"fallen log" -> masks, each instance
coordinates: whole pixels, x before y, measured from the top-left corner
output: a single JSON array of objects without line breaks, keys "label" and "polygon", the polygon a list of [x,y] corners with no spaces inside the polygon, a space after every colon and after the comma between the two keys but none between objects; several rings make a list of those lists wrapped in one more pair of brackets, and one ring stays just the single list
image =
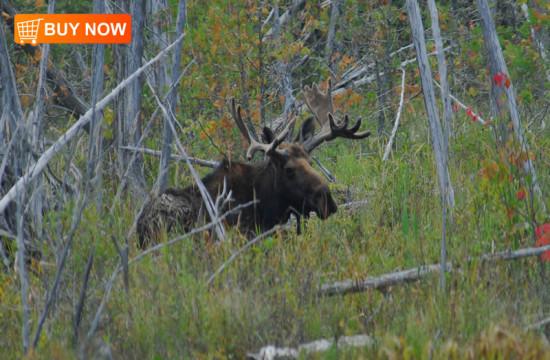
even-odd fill
[{"label": "fallen log", "polygon": [[334,346],[341,347],[360,347],[371,346],[374,344],[374,340],[367,335],[355,335],[351,336],[343,336],[337,339],[323,339],[317,340],[304,344],[302,344],[295,348],[287,347],[278,347],[271,345],[261,348],[258,353],[250,353],[245,357],[250,360],[264,360],[287,359],[295,359],[299,358],[301,353],[310,354],[317,352],[325,352],[329,350]]},{"label": "fallen log", "polygon": [[[327,284],[320,285],[320,294],[326,296],[362,292],[371,289],[382,291],[391,286],[418,281],[430,273],[440,271],[441,264],[432,264],[373,277],[367,277],[355,279],[351,279]],[[480,256],[467,258],[465,263],[469,263],[475,260],[487,261],[502,260],[510,261],[528,257],[539,256],[550,250],[550,245],[534,248],[527,248],[514,251],[508,250],[491,254],[484,254]],[[450,262],[446,262],[446,268],[451,272],[460,266],[454,265]]]}]

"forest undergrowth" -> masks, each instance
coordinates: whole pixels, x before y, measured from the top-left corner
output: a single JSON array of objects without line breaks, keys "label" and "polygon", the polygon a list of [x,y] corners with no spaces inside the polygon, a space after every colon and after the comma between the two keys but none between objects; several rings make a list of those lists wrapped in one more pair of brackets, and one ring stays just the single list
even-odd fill
[{"label": "forest undergrowth", "polygon": [[[297,235],[294,227],[281,230],[240,255],[208,286],[206,281],[232,254],[248,242],[234,231],[227,241],[213,243],[202,235],[176,243],[146,257],[130,266],[127,293],[123,276],[119,276],[107,301],[97,336],[110,345],[118,358],[239,358],[265,345],[294,346],[317,339],[365,333],[376,340],[373,346],[357,349],[334,349],[327,353],[315,355],[323,358],[429,358],[475,358],[486,357],[539,358],[549,350],[544,331],[526,328],[542,319],[548,311],[547,264],[535,258],[509,262],[477,262],[476,256],[501,250],[534,246],[530,227],[509,230],[511,220],[496,188],[482,173],[485,164],[493,154],[490,131],[457,114],[455,118],[457,131],[450,143],[456,150],[451,158],[457,205],[452,212],[448,232],[449,258],[455,267],[447,276],[446,288],[440,289],[437,272],[416,283],[397,285],[382,292],[372,291],[349,295],[323,296],[318,292],[321,284],[394,272],[439,261],[441,226],[441,205],[430,147],[426,145],[427,125],[421,115],[408,117],[397,138],[395,155],[387,162],[381,162],[381,146],[375,141],[352,145],[345,142],[320,150],[319,158],[341,182],[338,187],[349,190],[354,199],[367,201],[353,210],[340,209],[337,214],[325,221],[312,218],[303,225],[303,234]],[[94,208],[86,209],[67,267],[72,271],[63,279],[51,320],[40,341],[40,352],[30,357],[49,358],[73,357],[73,314],[90,250],[95,249],[94,262],[81,323],[90,323],[104,294],[104,287],[118,263],[118,255],[111,238],[124,239],[134,220],[132,198],[126,197],[116,211],[99,219]],[[2,328],[2,349],[19,358],[20,304],[16,275],[3,273],[1,324]],[[35,322],[43,305],[43,299],[56,269],[47,261],[32,261],[29,303],[33,310],[30,321]],[[71,204],[45,221],[47,234],[67,233],[77,204]],[[544,144],[537,136],[538,162],[547,164],[549,144]],[[139,255],[132,236],[129,248],[130,259]],[[547,184],[549,174],[541,168],[540,182]],[[57,229],[56,216],[61,216],[65,228]],[[46,259],[60,249],[45,248]],[[166,241],[177,234],[165,234]]]},{"label": "forest undergrowth", "polygon": [[[550,185],[550,75],[547,54],[550,5],[537,0],[495,8],[496,27],[508,71],[490,74],[476,1],[457,1],[438,3],[453,102],[448,149],[448,165],[455,206],[444,205],[406,5],[400,1],[275,1],[283,23],[276,29],[273,1],[169,1],[145,18],[143,59],[152,59],[171,43],[180,9],[187,9],[173,119],[177,146],[167,147],[169,151],[215,162],[225,159],[245,161],[246,146],[226,107],[229,99],[236,98],[246,122],[257,130],[264,125],[274,128],[292,112],[300,125],[308,116],[301,90],[315,82],[325,89],[329,78],[334,82],[334,104],[339,118],[364,119],[359,131],[373,131],[366,140],[339,139],[319,146],[313,155],[336,179],[329,187],[340,209],[324,221],[314,215],[302,221],[298,235],[296,219],[259,239],[252,247],[236,228],[227,228],[227,239],[218,242],[208,230],[188,237],[181,231],[161,231],[158,249],[138,249],[135,222],[147,197],[155,193],[161,166],[158,154],[164,145],[165,114],[158,107],[167,103],[169,56],[143,73],[136,115],[130,119],[121,103],[127,92],[103,110],[98,154],[94,165],[89,130],[84,127],[58,151],[29,190],[29,199],[15,199],[0,218],[0,240],[4,266],[0,272],[0,358],[61,359],[83,358],[150,359],[239,359],[257,355],[264,346],[298,349],[298,359],[550,359],[550,253],[513,260],[490,259],[492,254],[550,245],[549,193]],[[95,48],[90,45],[53,44],[47,68],[66,77],[62,86],[47,78],[42,126],[32,154],[38,158],[85,114],[70,107],[61,95],[91,104],[94,74],[104,80],[99,97],[106,95],[129,75],[121,72],[129,48],[106,45],[103,66],[92,69]],[[8,42],[7,50],[0,53],[13,64],[14,92],[28,125],[35,106],[41,54]],[[439,271],[428,272],[413,280],[346,294],[326,294],[323,287],[348,280],[355,284],[399,271],[441,264],[442,233],[446,238],[448,267],[442,282]],[[47,12],[45,1],[4,1],[1,27],[9,39],[11,10]],[[359,334],[369,338],[367,346],[328,346],[328,350],[309,352],[303,345],[323,338],[336,342]],[[167,177],[168,186],[185,187],[194,181],[188,166],[183,160],[172,160]],[[439,81],[428,9],[422,6],[427,49],[434,80]],[[19,234],[39,247],[26,257],[25,277],[17,263]],[[91,2],[71,1],[57,3],[59,13],[92,13]],[[517,101],[525,149],[510,116],[509,93]],[[20,174],[1,170],[1,201]],[[124,139],[130,130],[121,130],[121,123],[141,129],[140,141]],[[19,151],[7,137],[0,139],[0,155]],[[17,207],[14,203],[29,203],[43,195],[43,208]],[[15,211],[25,212],[23,229],[16,228]],[[0,120],[0,134],[13,134],[8,121]],[[24,349],[22,339],[35,336],[37,344]],[[201,176],[213,171],[209,166],[194,165]],[[7,168],[19,169],[14,157],[6,157]],[[392,141],[390,134],[396,117],[400,122]],[[537,176],[524,170],[531,161]],[[131,2],[116,0],[122,8]],[[499,98],[490,91],[503,90]],[[389,145],[389,159],[382,160]]]}]

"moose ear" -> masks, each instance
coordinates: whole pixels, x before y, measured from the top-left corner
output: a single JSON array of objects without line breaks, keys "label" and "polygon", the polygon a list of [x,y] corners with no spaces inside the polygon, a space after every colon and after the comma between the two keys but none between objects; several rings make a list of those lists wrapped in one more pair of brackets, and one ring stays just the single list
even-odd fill
[{"label": "moose ear", "polygon": [[294,142],[298,143],[303,144],[307,143],[311,138],[313,138],[315,130],[315,118],[313,117],[308,117],[302,124],[298,134],[295,139]]},{"label": "moose ear", "polygon": [[275,138],[275,136],[273,132],[270,128],[266,127],[264,127],[262,131],[262,137],[263,141],[265,144],[269,144],[273,142]]}]

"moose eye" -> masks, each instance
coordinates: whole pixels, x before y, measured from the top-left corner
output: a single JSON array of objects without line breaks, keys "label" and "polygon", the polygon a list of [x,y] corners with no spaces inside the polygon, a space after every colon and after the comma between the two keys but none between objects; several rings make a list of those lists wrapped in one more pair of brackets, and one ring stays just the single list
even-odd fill
[{"label": "moose eye", "polygon": [[290,179],[294,178],[295,177],[295,173],[294,169],[290,168],[288,168],[288,167],[284,169],[285,173],[285,176]]}]

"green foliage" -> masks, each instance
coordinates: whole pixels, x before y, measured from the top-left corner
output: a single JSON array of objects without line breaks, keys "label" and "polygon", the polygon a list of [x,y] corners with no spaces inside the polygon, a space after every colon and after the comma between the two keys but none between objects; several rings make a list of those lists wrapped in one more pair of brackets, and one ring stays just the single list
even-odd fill
[{"label": "green foliage", "polygon": [[[484,128],[461,110],[454,114],[450,150],[450,169],[457,204],[447,223],[449,260],[458,267],[447,275],[447,288],[440,289],[436,273],[417,283],[397,285],[383,292],[369,291],[352,295],[325,297],[318,293],[321,284],[373,276],[439,262],[442,205],[416,64],[407,65],[404,109],[390,160],[382,162],[386,138],[354,142],[340,139],[315,151],[318,158],[341,182],[331,188],[340,203],[367,199],[365,204],[354,210],[341,209],[325,222],[313,217],[304,222],[302,236],[290,228],[266,238],[234,259],[209,287],[206,280],[247,242],[230,228],[228,241],[212,244],[207,233],[179,242],[130,265],[127,295],[122,275],[116,279],[94,340],[109,344],[117,358],[241,358],[265,345],[294,346],[317,339],[364,333],[376,339],[375,345],[363,348],[335,348],[301,358],[461,359],[480,358],[544,358],[550,351],[539,331],[523,331],[524,327],[540,320],[549,310],[547,264],[533,258],[509,263],[479,261],[480,254],[535,245],[535,229],[549,220],[533,190],[533,179],[520,170],[526,159],[533,159],[545,202],[549,186],[550,139],[546,112],[549,85],[543,77],[550,65],[542,60],[531,36],[531,26],[525,21],[514,26],[499,23],[498,33],[518,96],[529,152],[523,151],[509,129],[506,108]],[[292,86],[299,101],[299,88],[334,76],[336,82],[348,71],[376,63],[380,72],[387,52],[390,71],[415,55],[406,48],[411,36],[402,2],[342,1],[342,16],[346,23],[336,35],[341,48],[332,56],[337,66],[329,68],[325,51],[331,8],[309,0],[282,28],[279,40],[262,41],[273,20],[260,30],[272,8],[273,1],[188,1],[188,24],[181,64],[185,66],[194,60],[181,81],[176,115],[181,141],[191,155],[204,158],[243,157],[243,139],[230,120],[225,102],[235,96],[256,129],[279,116],[284,100],[276,63],[299,65],[292,69]],[[119,185],[113,174],[105,172],[102,209],[97,209],[89,199],[68,257],[57,298],[32,358],[80,358],[82,343],[106,291],[106,285],[120,261],[112,239],[124,246],[139,207],[129,193],[114,204]],[[446,56],[453,67],[454,96],[488,114],[488,79],[481,31],[472,8],[453,10],[450,5],[440,4],[440,23],[444,36],[455,35],[456,48]],[[30,260],[29,304],[31,334],[35,329],[57,270],[56,264],[72,228],[83,197],[72,197],[44,213],[43,258]],[[381,89],[380,78],[335,97],[337,112],[364,119],[363,129],[375,129],[381,112],[393,121],[400,94],[400,72],[392,72],[387,89]],[[21,358],[21,304],[18,271],[0,272],[0,346],[6,358]],[[80,189],[87,166],[87,136],[82,136],[50,164],[49,171]],[[35,100],[37,58],[29,58],[11,48],[23,107],[31,110]],[[89,55],[91,47],[52,46],[52,61],[78,84],[88,77],[78,72],[69,55],[72,48]],[[77,344],[73,344],[73,316],[89,255],[93,248],[95,253]],[[534,31],[549,31],[547,3],[529,9]],[[151,130],[143,145],[158,150],[162,140],[162,119],[151,119]],[[45,125],[45,132],[54,139],[74,120],[59,116]],[[171,185],[182,186],[190,181],[188,170],[180,163],[171,168]],[[116,136],[112,110],[105,110],[104,143],[112,145]],[[90,2],[70,1],[58,3],[59,12],[88,12]],[[114,88],[113,48],[106,46],[106,89]],[[144,88],[143,119],[148,119],[157,107],[150,90]],[[158,158],[145,157],[145,171],[151,185],[157,177]],[[19,0],[21,12],[45,11],[45,5]],[[130,259],[140,254],[133,235],[128,240]],[[149,43],[147,58],[155,55],[162,45]],[[169,18],[174,19],[178,1],[170,0]],[[115,161],[116,152],[105,155],[106,169]],[[279,3],[281,14],[292,6],[288,1]],[[163,234],[165,242],[176,234]],[[382,93],[388,98],[381,109]]]}]

